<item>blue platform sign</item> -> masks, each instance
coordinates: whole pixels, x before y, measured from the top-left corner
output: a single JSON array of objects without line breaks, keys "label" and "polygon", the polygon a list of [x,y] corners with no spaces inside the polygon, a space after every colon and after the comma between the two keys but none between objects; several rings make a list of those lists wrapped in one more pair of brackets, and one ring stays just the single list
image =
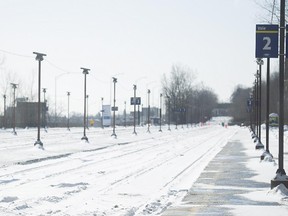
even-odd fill
[{"label": "blue platform sign", "polygon": [[256,58],[278,58],[278,25],[258,24],[260,25],[256,25]]}]

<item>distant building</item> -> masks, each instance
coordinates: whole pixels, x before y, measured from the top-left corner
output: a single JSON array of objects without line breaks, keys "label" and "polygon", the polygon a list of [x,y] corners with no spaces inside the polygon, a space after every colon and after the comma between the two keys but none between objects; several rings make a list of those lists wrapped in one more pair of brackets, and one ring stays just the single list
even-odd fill
[{"label": "distant building", "polygon": [[[21,128],[30,127],[37,127],[38,125],[38,102],[28,102],[23,99],[22,101],[22,99],[17,101],[15,109],[15,119],[16,127],[23,127]],[[42,127],[47,126],[47,117],[46,119],[48,108],[46,104],[47,103],[41,102],[40,105],[40,122]],[[14,108],[12,107],[7,107],[6,114],[6,127],[9,127],[8,128],[13,126],[13,116]]]}]

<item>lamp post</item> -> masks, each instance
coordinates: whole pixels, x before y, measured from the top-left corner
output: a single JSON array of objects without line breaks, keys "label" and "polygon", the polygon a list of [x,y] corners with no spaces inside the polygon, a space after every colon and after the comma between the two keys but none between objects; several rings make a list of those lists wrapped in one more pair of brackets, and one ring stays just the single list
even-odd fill
[{"label": "lamp post", "polygon": [[170,126],[170,98],[171,97],[167,96],[168,102],[168,130],[171,131]]},{"label": "lamp post", "polygon": [[134,83],[133,87],[134,93],[133,103],[134,105],[134,129],[133,134],[137,135],[136,128],[136,91],[137,87]]},{"label": "lamp post", "polygon": [[104,98],[102,96],[101,99],[101,125],[102,129],[104,129],[103,120],[103,116],[104,112],[103,107],[103,102]]},{"label": "lamp post", "polygon": [[151,92],[149,88],[147,92],[148,96],[148,108],[147,123],[148,127],[147,132],[150,133],[150,94]]},{"label": "lamp post", "polygon": [[263,63],[264,63],[262,59],[258,58],[257,61],[256,61],[259,67],[258,74],[259,81],[258,88],[259,88],[258,91],[259,97],[258,112],[259,118],[258,116],[259,126],[258,124],[259,129],[258,130],[259,134],[257,143],[255,147],[256,149],[260,149],[264,148],[264,146],[261,141],[261,121],[262,105],[261,107],[262,101],[262,89],[261,84],[262,80],[261,79],[262,67]]},{"label": "lamp post", "polygon": [[44,116],[43,114],[44,118],[44,128],[47,133],[46,126],[46,100],[45,96],[46,94],[47,88],[42,88],[42,90],[44,98],[44,107],[45,105]]},{"label": "lamp post", "polygon": [[43,57],[47,55],[45,54],[40,53],[36,52],[33,52],[33,54],[36,54],[36,59],[38,62],[38,117],[38,124],[37,137],[37,141],[33,145],[43,149],[43,144],[40,139],[40,124],[41,126],[40,116],[41,108],[40,110],[41,100],[41,61],[45,60],[44,59]]},{"label": "lamp post", "polygon": [[70,94],[72,93],[68,92],[67,93],[68,102],[68,106],[67,121],[67,130],[70,131],[70,115],[69,117],[70,113],[69,110],[70,112],[70,106],[69,108],[70,104]]},{"label": "lamp post", "polygon": [[89,95],[86,95],[87,108],[86,119],[86,126],[89,131],[89,120],[88,115],[89,117],[88,110],[88,103]]},{"label": "lamp post", "polygon": [[17,135],[17,133],[15,129],[16,125],[16,106],[15,108],[16,103],[15,92],[18,84],[12,83],[10,83],[13,89],[13,132],[11,132],[15,135]]},{"label": "lamp post", "polygon": [[162,127],[161,129],[162,123],[162,98],[163,94],[161,92],[160,95],[160,113],[159,111],[160,117],[160,127],[159,132],[162,132]]},{"label": "lamp post", "polygon": [[4,115],[3,118],[4,116],[3,123],[3,127],[5,130],[6,126],[6,96],[4,93],[3,97],[4,101]]},{"label": "lamp post", "polygon": [[55,128],[57,125],[57,82],[58,78],[59,78],[64,75],[69,74],[71,73],[69,72],[64,72],[66,73],[62,73],[56,76],[55,77],[55,97],[54,95],[55,99],[55,104],[54,119],[54,123],[55,125],[54,124]]},{"label": "lamp post", "polygon": [[44,98],[44,103],[46,103],[46,100],[45,95],[47,91],[47,88],[42,88],[42,90]]},{"label": "lamp post", "polygon": [[124,127],[126,127],[126,101],[124,101]]},{"label": "lamp post", "polygon": [[267,70],[266,81],[267,85],[266,98],[266,148],[265,150],[261,156],[261,160],[262,160],[266,157],[270,157],[271,160],[273,157],[271,153],[270,154],[269,145],[269,115],[270,109],[269,111],[270,95],[270,58],[267,58]]},{"label": "lamp post", "polygon": [[89,74],[90,69],[84,68],[79,68],[83,70],[83,72],[82,72],[84,75],[84,110],[83,123],[84,121],[83,126],[83,138],[82,136],[81,140],[86,140],[84,141],[89,142],[87,137],[86,134],[86,78],[87,74]]},{"label": "lamp post", "polygon": [[115,132],[115,113],[116,109],[115,105],[116,101],[115,96],[116,98],[116,88],[117,78],[113,77],[112,78],[114,86],[114,92],[113,107],[113,132],[111,136],[114,136],[112,137],[117,138],[117,136]]},{"label": "lamp post", "polygon": [[279,138],[278,167],[275,178],[271,180],[271,188],[273,188],[277,186],[282,183],[288,188],[288,178],[284,169],[284,115],[284,85],[285,55],[284,51],[285,45],[285,0],[281,0],[280,3],[280,43],[279,64]]}]

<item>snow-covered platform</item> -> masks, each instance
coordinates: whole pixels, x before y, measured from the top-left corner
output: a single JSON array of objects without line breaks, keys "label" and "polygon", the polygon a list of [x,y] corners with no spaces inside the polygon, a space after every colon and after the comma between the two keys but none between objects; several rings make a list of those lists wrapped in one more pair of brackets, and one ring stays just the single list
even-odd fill
[{"label": "snow-covered platform", "polygon": [[249,138],[247,129],[243,129],[238,131],[227,144],[208,165],[202,173],[181,202],[171,206],[161,215],[168,216],[205,215],[257,215],[288,215],[288,191],[282,184],[270,191],[270,181],[277,168],[277,164],[273,162],[260,161],[260,156],[263,150],[255,150],[253,143]]}]

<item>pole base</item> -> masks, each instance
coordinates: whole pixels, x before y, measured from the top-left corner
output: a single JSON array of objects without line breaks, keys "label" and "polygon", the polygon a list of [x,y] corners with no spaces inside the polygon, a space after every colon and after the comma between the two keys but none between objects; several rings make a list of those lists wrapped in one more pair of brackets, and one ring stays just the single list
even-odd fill
[{"label": "pole base", "polygon": [[262,155],[260,156],[261,162],[263,160],[269,162],[273,162],[274,160],[273,159],[273,155],[268,151],[264,151]]},{"label": "pole base", "polygon": [[41,140],[37,140],[34,144],[34,146],[40,149],[44,150],[43,143],[42,144]]},{"label": "pole base", "polygon": [[12,132],[13,135],[17,135],[17,132],[15,131]]},{"label": "pole base", "polygon": [[285,175],[280,175],[282,174],[278,173],[275,178],[271,180],[271,189],[275,188],[276,187],[281,184],[283,184],[288,190],[288,176],[284,174]]},{"label": "pole base", "polygon": [[84,136],[80,139],[85,141],[88,142],[89,142],[87,136]]},{"label": "pole base", "polygon": [[137,135],[137,132],[135,131],[134,130],[132,134]]},{"label": "pole base", "polygon": [[258,149],[264,149],[264,145],[258,140],[256,145],[255,147],[256,151]]},{"label": "pole base", "polygon": [[117,139],[117,135],[114,133],[110,136],[113,137],[116,139]]}]

